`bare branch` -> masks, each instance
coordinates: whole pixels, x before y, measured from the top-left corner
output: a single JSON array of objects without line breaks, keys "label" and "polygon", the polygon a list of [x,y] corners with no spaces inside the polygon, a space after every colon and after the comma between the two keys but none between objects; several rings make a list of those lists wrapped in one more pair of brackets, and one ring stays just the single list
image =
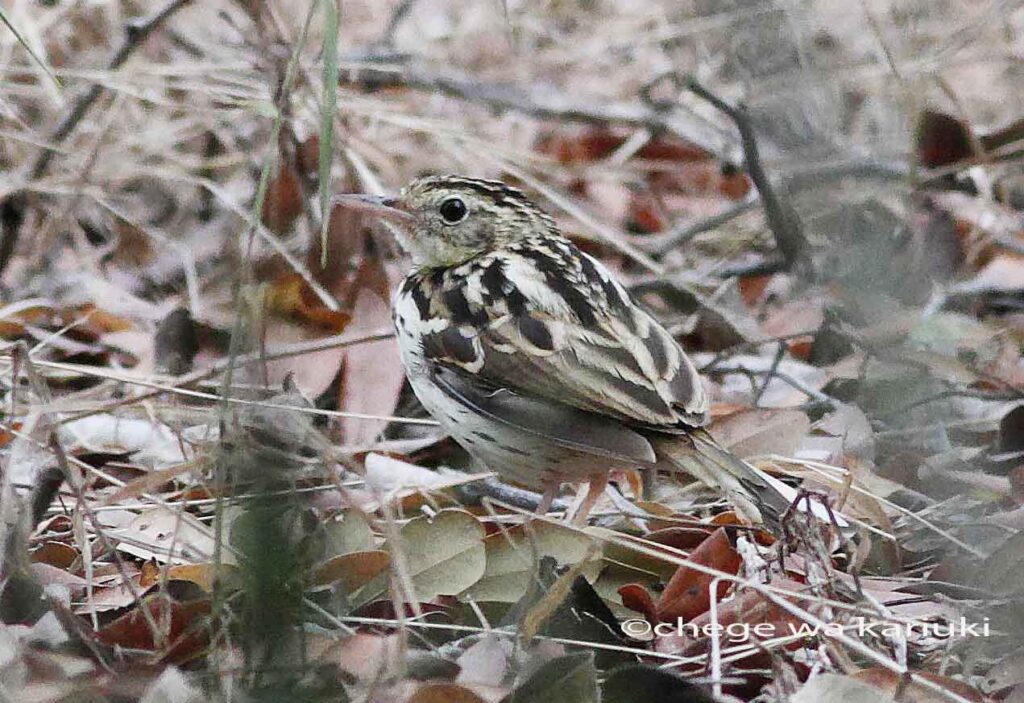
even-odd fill
[{"label": "bare branch", "polygon": [[735,122],[740,137],[747,171],[760,194],[768,225],[771,230],[788,269],[793,271],[804,269],[804,273],[809,273],[807,245],[801,221],[792,206],[779,195],[765,172],[761,161],[755,132],[748,113],[743,106],[733,107],[692,79],[685,84],[694,94],[708,102]]}]

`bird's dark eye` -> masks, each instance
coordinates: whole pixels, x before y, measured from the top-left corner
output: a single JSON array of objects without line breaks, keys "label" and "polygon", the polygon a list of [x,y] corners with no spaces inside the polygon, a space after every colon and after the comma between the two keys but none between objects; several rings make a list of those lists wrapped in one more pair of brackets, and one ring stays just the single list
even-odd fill
[{"label": "bird's dark eye", "polygon": [[457,197],[451,197],[442,202],[439,209],[442,218],[445,224],[454,225],[464,220],[468,214],[468,209],[463,200]]}]

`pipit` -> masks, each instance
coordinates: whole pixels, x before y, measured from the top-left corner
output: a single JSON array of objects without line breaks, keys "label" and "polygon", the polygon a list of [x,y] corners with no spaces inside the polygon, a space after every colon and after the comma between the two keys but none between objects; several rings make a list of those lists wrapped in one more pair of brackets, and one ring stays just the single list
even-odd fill
[{"label": "pipit", "polygon": [[396,198],[355,195],[340,196],[342,203],[386,217],[414,265],[393,299],[393,315],[402,361],[415,395],[443,428],[475,458],[504,478],[545,492],[539,511],[546,511],[562,482],[589,483],[588,491],[574,518],[581,522],[601,495],[613,469],[680,470],[724,491],[742,516],[754,523],[776,524],[797,491],[724,450],[706,430],[709,402],[697,371],[681,347],[656,319],[637,304],[603,264],[580,250],[559,232],[554,220],[517,189],[499,182],[455,176],[432,176],[411,181]]}]

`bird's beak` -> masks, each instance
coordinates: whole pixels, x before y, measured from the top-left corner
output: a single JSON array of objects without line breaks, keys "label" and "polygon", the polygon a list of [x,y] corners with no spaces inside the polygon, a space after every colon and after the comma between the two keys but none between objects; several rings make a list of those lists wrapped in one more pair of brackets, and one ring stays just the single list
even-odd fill
[{"label": "bird's beak", "polygon": [[406,209],[398,198],[386,196],[379,196],[364,194],[340,194],[333,197],[332,202],[342,207],[353,211],[366,213],[400,225],[409,223],[414,219],[412,214]]}]

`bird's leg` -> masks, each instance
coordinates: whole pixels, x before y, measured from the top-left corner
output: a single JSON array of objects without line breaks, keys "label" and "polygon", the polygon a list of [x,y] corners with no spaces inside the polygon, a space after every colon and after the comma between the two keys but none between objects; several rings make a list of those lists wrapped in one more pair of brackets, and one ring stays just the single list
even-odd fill
[{"label": "bird's leg", "polygon": [[547,486],[535,511],[535,514],[540,515],[545,515],[550,509],[552,505],[560,484],[556,482]]},{"label": "bird's leg", "polygon": [[578,526],[585,524],[587,518],[594,505],[600,498],[603,494],[608,483],[608,475],[605,471],[590,478],[586,494],[582,501],[573,513],[571,520],[572,524]]}]

